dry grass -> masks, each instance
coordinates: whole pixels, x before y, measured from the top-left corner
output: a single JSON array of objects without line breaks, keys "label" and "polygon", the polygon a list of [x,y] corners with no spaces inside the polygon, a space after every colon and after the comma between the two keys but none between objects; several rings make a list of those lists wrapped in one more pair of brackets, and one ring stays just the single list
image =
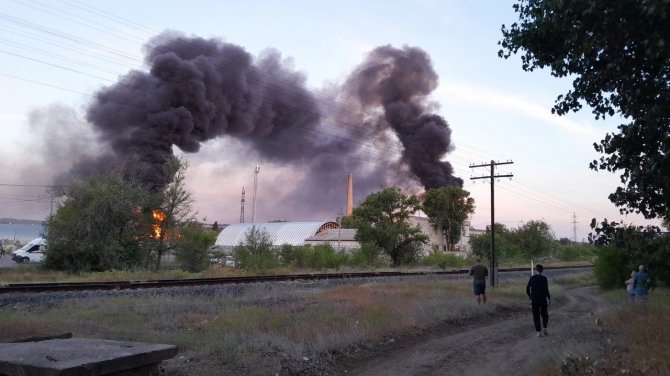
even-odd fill
[{"label": "dry grass", "polygon": [[[303,357],[321,356],[362,344],[370,346],[387,341],[395,336],[424,330],[446,321],[475,317],[493,312],[497,306],[515,306],[525,281],[507,283],[507,287],[489,292],[492,304],[478,307],[472,295],[470,282],[446,281],[416,277],[393,282],[379,280],[364,284],[333,287],[315,287],[306,283],[304,288],[267,284],[242,287],[233,300],[230,296],[208,296],[168,297],[160,296],[95,298],[79,300],[73,299],[49,307],[41,306],[25,309],[5,307],[0,310],[0,340],[12,340],[33,336],[72,332],[74,336],[177,344],[191,366],[239,369],[257,367],[260,361],[268,371],[279,372],[289,362],[299,363]],[[184,367],[178,359],[166,363],[175,370]]]},{"label": "dry grass", "polygon": [[538,374],[545,376],[608,375],[620,374],[627,375],[670,375],[670,347],[666,346],[670,335],[670,289],[658,289],[650,293],[648,301],[632,303],[628,301],[625,292],[620,290],[606,292],[604,296],[619,307],[603,316],[600,325],[603,339],[599,347],[583,349],[571,348],[572,354],[582,354],[564,358],[560,367],[545,365],[538,368]]},{"label": "dry grass", "polygon": [[[648,301],[631,304],[623,301],[623,308],[615,312],[605,319],[605,324],[608,329],[619,336],[620,351],[610,361],[620,368],[630,370],[631,374],[648,374],[665,375],[670,374],[670,347],[666,344],[670,338],[670,291],[666,289],[657,289],[651,293]],[[622,300],[623,292],[615,299]]]}]

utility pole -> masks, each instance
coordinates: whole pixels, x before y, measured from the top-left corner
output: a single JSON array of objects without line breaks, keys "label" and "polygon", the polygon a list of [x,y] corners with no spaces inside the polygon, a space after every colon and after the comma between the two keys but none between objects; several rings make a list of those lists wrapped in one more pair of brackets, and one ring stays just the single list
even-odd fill
[{"label": "utility pole", "polygon": [[576,245],[577,241],[577,231],[576,224],[578,223],[576,220],[576,215],[574,211],[573,213],[573,241]]},{"label": "utility pole", "polygon": [[241,204],[240,219],[240,223],[244,223],[245,219],[244,218],[245,194],[245,190],[244,185],[242,189],[241,200]]},{"label": "utility pole", "polygon": [[338,236],[337,249],[338,253],[339,253],[341,249],[340,244],[341,246],[341,225],[343,213],[341,207],[340,210],[338,217],[338,222],[337,220],[338,226]]},{"label": "utility pole", "polygon": [[255,168],[254,183],[254,187],[252,203],[252,223],[255,223],[255,219],[256,199],[257,187],[258,179],[258,175],[260,171],[260,167],[258,164]]},{"label": "utility pole", "polygon": [[499,175],[495,175],[494,169],[499,165],[513,164],[514,162],[510,161],[502,162],[496,162],[492,159],[490,163],[491,164],[470,165],[469,168],[490,167],[490,175],[479,176],[470,178],[471,180],[484,179],[490,179],[491,189],[491,241],[490,280],[491,287],[495,286],[496,263],[495,252],[495,220],[494,197],[494,183],[496,178],[507,177],[512,178],[513,174]]}]

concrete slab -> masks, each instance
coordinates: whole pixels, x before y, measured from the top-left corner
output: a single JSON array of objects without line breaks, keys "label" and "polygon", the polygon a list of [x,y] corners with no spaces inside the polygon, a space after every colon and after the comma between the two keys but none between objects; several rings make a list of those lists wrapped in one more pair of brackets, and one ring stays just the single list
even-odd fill
[{"label": "concrete slab", "polygon": [[174,357],[178,352],[177,346],[162,344],[148,344],[144,343],[94,339],[71,338],[49,340],[37,342],[15,343],[0,343],[0,375],[13,376],[87,376],[110,375],[147,375],[158,374],[153,371],[161,361]]}]

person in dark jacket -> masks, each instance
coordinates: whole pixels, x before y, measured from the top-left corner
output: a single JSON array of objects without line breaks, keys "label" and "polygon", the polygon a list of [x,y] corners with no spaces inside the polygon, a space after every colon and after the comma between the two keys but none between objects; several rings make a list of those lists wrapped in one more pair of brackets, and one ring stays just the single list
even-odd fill
[{"label": "person in dark jacket", "polygon": [[[542,275],[543,267],[541,264],[537,264],[535,268],[537,274],[533,275],[529,280],[526,289],[526,293],[531,300],[534,325],[537,333],[537,336],[540,337],[548,335],[547,329],[548,321],[548,310],[547,308],[550,302],[550,297],[547,278]],[[540,324],[540,316],[542,319],[542,327]]]}]

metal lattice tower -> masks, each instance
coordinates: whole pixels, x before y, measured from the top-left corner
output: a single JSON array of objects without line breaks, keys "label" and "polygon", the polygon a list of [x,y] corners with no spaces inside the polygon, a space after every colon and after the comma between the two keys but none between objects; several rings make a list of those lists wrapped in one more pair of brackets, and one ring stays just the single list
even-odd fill
[{"label": "metal lattice tower", "polygon": [[241,199],[241,204],[240,219],[240,223],[244,223],[244,215],[245,197],[245,190],[243,186],[242,190]]}]

